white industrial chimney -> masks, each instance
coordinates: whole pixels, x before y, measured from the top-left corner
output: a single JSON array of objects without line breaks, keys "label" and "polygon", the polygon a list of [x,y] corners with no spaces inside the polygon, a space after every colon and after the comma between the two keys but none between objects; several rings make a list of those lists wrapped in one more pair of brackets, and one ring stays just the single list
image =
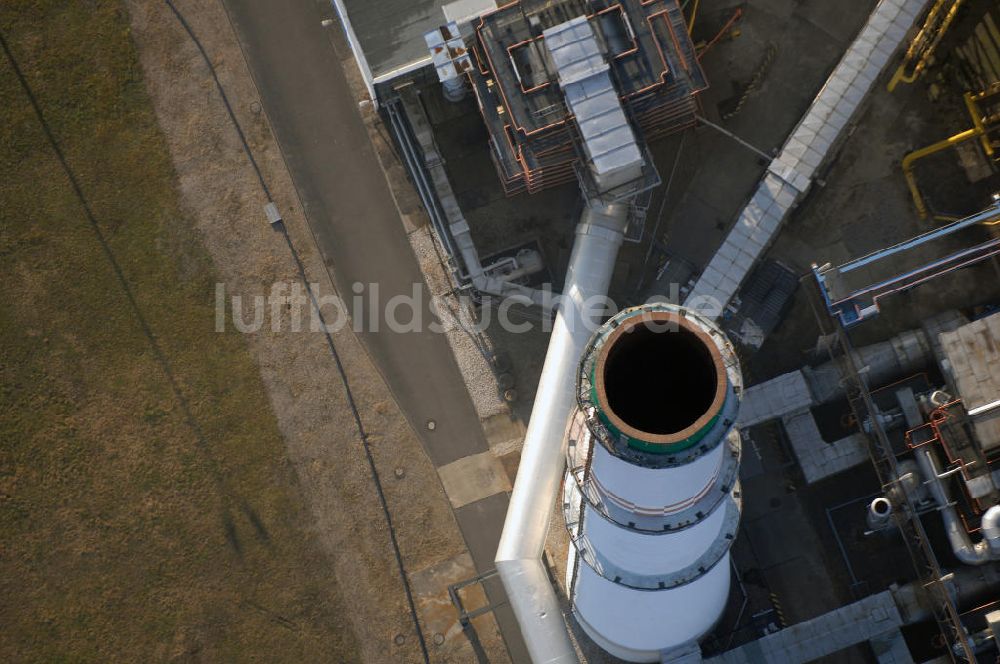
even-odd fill
[{"label": "white industrial chimney", "polygon": [[654,304],[624,310],[601,327],[587,345],[577,371],[577,407],[567,431],[568,468],[564,488],[564,515],[571,538],[567,582],[575,618],[586,633],[606,651],[627,661],[654,662],[670,651],[693,644],[712,628],[724,611],[730,584],[729,548],[738,528],[741,504],[737,473],[741,448],[739,432],[735,428],[743,382],[733,348],[723,333],[710,320],[676,305]]}]

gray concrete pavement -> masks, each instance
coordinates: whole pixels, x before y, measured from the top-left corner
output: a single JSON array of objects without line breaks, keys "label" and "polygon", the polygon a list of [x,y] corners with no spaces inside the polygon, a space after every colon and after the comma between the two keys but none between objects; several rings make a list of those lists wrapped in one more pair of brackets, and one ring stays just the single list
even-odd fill
[{"label": "gray concrete pavement", "polygon": [[[347,299],[353,283],[378,284],[382,304],[395,295],[410,295],[414,283],[425,290],[424,318],[431,316],[422,276],[388,186],[327,31],[320,22],[332,14],[326,2],[275,3],[264,0],[225,0],[272,128],[284,156],[325,263]],[[429,332],[393,333],[383,324],[360,335],[436,467],[440,467],[467,456],[489,451],[483,431],[445,336]],[[506,492],[485,499],[492,509],[478,510],[475,503],[462,507],[458,522],[479,571],[490,569],[506,508]],[[497,616],[513,661],[523,661],[523,643],[509,615],[500,611]],[[494,602],[504,602],[495,587],[488,589]],[[429,420],[436,422],[432,432],[426,425]],[[475,512],[476,518],[462,518]]]}]

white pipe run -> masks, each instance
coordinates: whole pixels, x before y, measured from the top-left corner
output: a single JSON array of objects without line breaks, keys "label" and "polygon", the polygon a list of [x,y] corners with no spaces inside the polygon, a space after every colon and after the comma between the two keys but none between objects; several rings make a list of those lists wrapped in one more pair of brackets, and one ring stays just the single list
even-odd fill
[{"label": "white pipe run", "polygon": [[562,442],[569,418],[576,404],[574,376],[585,346],[603,318],[603,313],[593,300],[607,294],[628,217],[629,204],[604,205],[590,200],[578,224],[561,302],[555,319],[530,421],[526,432],[520,463],[496,557],[496,567],[520,626],[533,664],[570,664],[578,661],[568,634],[559,603],[542,561],[542,556],[553,503],[560,489],[564,465]]},{"label": "white pipe run", "polygon": [[980,530],[991,551],[993,560],[1000,560],[1000,505],[994,505],[986,511],[981,520],[981,525]]},{"label": "white pipe run", "polygon": [[551,300],[544,291],[515,283],[513,280],[541,270],[542,266],[539,260],[527,261],[525,265],[518,265],[511,273],[503,274],[500,269],[509,261],[505,258],[492,265],[484,267],[481,263],[468,223],[459,211],[457,217],[450,215],[449,229],[468,271],[468,278],[476,289],[485,294],[503,297],[518,297],[523,299],[525,303],[537,305],[548,313]]},{"label": "white pipe run", "polygon": [[931,493],[939,507],[949,542],[955,555],[961,562],[971,565],[981,565],[994,560],[1000,560],[1000,505],[993,506],[983,516],[981,522],[981,533],[984,537],[980,542],[973,544],[969,534],[959,518],[957,511],[950,498],[949,490],[941,480],[934,450],[925,445],[915,450],[916,459]]}]

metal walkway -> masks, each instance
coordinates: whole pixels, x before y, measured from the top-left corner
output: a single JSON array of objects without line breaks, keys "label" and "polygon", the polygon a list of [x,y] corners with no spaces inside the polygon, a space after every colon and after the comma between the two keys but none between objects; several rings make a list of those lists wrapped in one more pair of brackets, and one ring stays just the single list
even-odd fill
[{"label": "metal walkway", "polygon": [[[1000,239],[995,238],[913,267],[885,278],[865,279],[872,269],[884,260],[907,252],[923,245],[937,241],[968,228],[1000,218],[1000,197],[990,207],[978,213],[884,249],[879,250],[836,267],[813,267],[813,273],[820,286],[829,314],[838,318],[844,327],[850,327],[878,314],[880,298],[915,287],[920,284],[958,269],[972,265],[1000,253]],[[848,284],[849,276],[859,275],[864,283],[852,289]]]}]

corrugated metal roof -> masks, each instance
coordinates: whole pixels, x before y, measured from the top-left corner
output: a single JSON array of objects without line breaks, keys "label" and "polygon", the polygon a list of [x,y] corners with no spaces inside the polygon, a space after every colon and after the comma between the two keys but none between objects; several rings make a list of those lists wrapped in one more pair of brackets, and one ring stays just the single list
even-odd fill
[{"label": "corrugated metal roof", "polygon": [[580,16],[576,18],[547,29],[543,33],[546,45],[558,72],[560,85],[564,88],[568,85],[607,71],[609,67],[597,44],[596,39],[587,17]]},{"label": "corrugated metal roof", "polygon": [[642,155],[622,107],[621,101],[609,75],[609,67],[599,46],[587,17],[581,16],[545,30],[543,35],[557,72],[560,86],[581,134],[584,149],[591,163],[591,167],[600,188],[606,190],[641,177]]}]

